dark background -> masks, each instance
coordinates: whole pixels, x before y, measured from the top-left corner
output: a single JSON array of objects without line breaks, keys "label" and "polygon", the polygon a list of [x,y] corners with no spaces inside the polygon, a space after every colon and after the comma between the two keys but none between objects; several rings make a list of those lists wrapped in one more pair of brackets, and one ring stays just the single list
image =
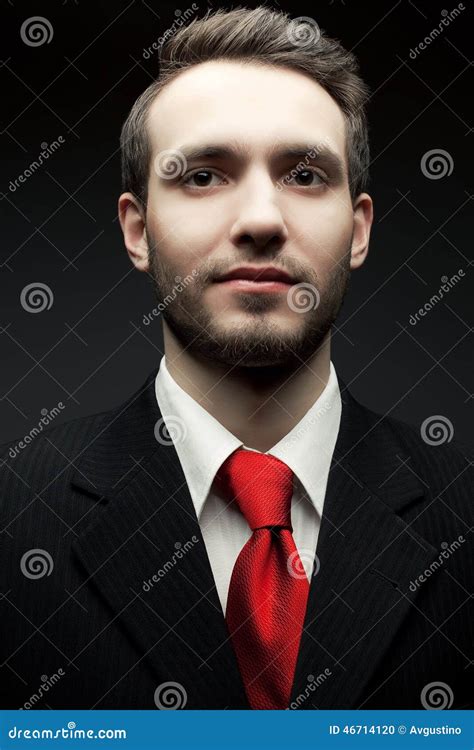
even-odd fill
[{"label": "dark background", "polygon": [[[54,423],[114,407],[139,387],[163,355],[160,318],[145,327],[141,320],[156,304],[146,276],[135,271],[127,256],[116,214],[120,185],[119,130],[136,98],[156,76],[156,56],[145,60],[143,53],[191,4],[133,0],[32,3],[2,0],[2,24],[7,33],[2,43],[1,192],[0,444],[23,436],[40,421],[41,410],[66,405]],[[442,415],[453,424],[455,441],[471,444],[470,389],[472,339],[469,335],[471,240],[467,217],[472,215],[472,133],[468,115],[473,87],[469,58],[473,12],[471,3],[413,60],[409,53],[439,24],[442,10],[451,11],[458,3],[418,2],[376,2],[368,4],[327,0],[320,3],[266,3],[296,16],[309,16],[359,56],[362,73],[373,91],[370,106],[372,161],[370,191],[375,201],[375,218],[369,259],[352,277],[350,290],[333,336],[333,362],[354,396],[371,408],[419,426],[429,416]],[[55,297],[51,308],[40,313],[26,312],[19,299],[24,286],[36,282],[49,285]],[[34,47],[24,44],[19,33],[23,22],[34,15],[46,17],[54,30],[50,42]],[[419,165],[424,153],[433,149],[447,151],[454,165],[452,174],[439,179],[426,178]],[[408,319],[438,291],[443,276],[450,277],[462,268],[466,276],[414,327]],[[66,142],[14,192],[8,187],[39,155],[43,145],[61,137]],[[236,7],[224,2],[198,3],[200,16],[210,7]]]}]

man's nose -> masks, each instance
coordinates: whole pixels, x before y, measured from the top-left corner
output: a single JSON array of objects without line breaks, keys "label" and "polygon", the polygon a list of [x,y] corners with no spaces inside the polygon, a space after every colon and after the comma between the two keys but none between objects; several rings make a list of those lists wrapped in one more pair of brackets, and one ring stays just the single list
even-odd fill
[{"label": "man's nose", "polygon": [[260,249],[270,246],[273,250],[283,245],[288,236],[287,228],[277,201],[279,193],[275,185],[270,178],[266,176],[247,181],[242,187],[241,196],[236,196],[237,212],[236,219],[231,229],[230,238],[233,243],[237,247],[252,245]]}]

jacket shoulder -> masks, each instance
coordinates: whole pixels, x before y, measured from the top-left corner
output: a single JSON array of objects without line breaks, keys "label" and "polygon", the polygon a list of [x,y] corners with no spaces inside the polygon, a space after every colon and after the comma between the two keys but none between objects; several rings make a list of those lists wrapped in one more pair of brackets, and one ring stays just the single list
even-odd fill
[{"label": "jacket shoulder", "polygon": [[473,507],[474,474],[473,470],[474,448],[456,439],[454,427],[451,421],[442,416],[432,416],[425,420],[418,426],[403,421],[397,418],[377,413],[365,406],[359,404],[365,415],[366,425],[375,426],[373,437],[379,449],[384,446],[386,450],[395,451],[406,463],[408,470],[415,474],[428,490],[428,495],[432,497],[449,496],[453,497],[457,496],[465,507]]},{"label": "jacket shoulder", "polygon": [[6,493],[20,485],[23,489],[23,494],[29,495],[28,488],[44,487],[61,477],[69,478],[69,470],[81,454],[100,432],[103,424],[107,422],[107,416],[113,411],[104,411],[66,421],[60,425],[50,426],[44,429],[35,428],[20,438],[0,445],[0,482],[1,494],[5,499]]},{"label": "jacket shoulder", "polygon": [[456,438],[453,423],[448,419],[441,416],[432,416],[423,421],[419,427],[413,425],[392,417],[385,417],[387,424],[409,452],[415,459],[423,460],[432,465],[436,465],[440,462],[451,463],[453,467],[458,466],[463,466],[472,462],[474,458],[474,448]]}]

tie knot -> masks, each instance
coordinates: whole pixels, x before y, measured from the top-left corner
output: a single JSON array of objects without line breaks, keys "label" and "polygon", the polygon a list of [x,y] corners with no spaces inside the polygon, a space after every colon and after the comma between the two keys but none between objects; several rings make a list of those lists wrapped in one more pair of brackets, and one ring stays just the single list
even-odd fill
[{"label": "tie knot", "polygon": [[292,530],[291,521],[291,501],[293,490],[293,472],[287,465],[272,455],[260,453],[239,448],[228,457],[217,472],[216,481],[225,496],[236,501],[252,530],[263,527],[274,526],[286,527]]}]

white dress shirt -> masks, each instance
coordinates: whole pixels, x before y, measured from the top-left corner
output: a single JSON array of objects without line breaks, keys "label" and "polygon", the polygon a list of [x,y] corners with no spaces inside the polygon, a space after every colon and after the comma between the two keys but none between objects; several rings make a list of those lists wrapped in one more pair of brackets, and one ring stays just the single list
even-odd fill
[{"label": "white dress shirt", "polygon": [[[175,382],[170,374],[163,355],[155,383],[156,399],[166,425],[167,418],[174,418],[174,423],[169,422],[169,434],[176,434],[176,421],[182,428],[174,444],[185,476],[206,547],[223,613],[226,611],[228,589],[233,568],[239,554],[252,532],[235,502],[221,496],[213,483],[218,470],[227,457],[239,447],[249,450],[255,450],[246,446]],[[293,537],[308,579],[312,576],[317,544],[330,464],[339,429],[342,406],[337,374],[331,361],[328,383],[319,397],[293,429],[267,452],[284,462],[294,473],[293,493],[291,507]]]}]

